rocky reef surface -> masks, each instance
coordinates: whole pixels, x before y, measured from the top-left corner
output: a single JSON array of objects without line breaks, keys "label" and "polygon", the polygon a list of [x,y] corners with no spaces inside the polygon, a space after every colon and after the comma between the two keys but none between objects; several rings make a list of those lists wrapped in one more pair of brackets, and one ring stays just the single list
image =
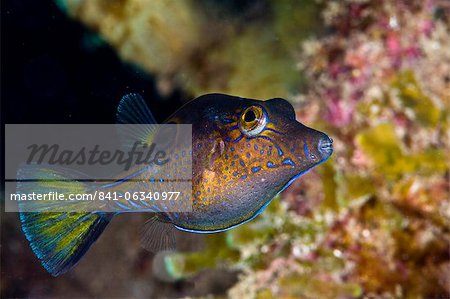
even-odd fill
[{"label": "rocky reef surface", "polygon": [[264,98],[271,94],[286,96],[295,93],[302,78],[298,76],[295,64],[295,51],[302,39],[310,35],[314,28],[318,26],[318,7],[314,1],[208,1],[204,2],[163,0],[159,1],[135,0],[96,0],[90,1],[68,0],[58,0],[59,5],[71,16],[79,20],[96,32],[108,43],[114,47],[122,58],[157,76],[161,93],[168,93],[179,86],[194,96],[210,92],[219,92]]}]

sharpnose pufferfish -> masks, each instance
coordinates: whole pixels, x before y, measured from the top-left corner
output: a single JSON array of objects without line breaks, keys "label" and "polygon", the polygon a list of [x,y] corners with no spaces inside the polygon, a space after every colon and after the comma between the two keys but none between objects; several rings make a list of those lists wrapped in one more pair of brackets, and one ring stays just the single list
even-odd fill
[{"label": "sharpnose pufferfish", "polygon": [[[167,119],[165,123],[192,124],[192,211],[183,213],[161,212],[152,214],[151,220],[144,226],[143,241],[144,246],[152,250],[173,248],[175,244],[173,233],[174,229],[195,233],[215,233],[229,230],[253,219],[262,212],[274,197],[305,172],[327,160],[333,152],[332,141],[326,134],[308,127],[296,121],[294,108],[285,99],[277,98],[263,101],[220,94],[208,94],[199,97],[186,104]],[[111,219],[121,213],[92,212],[88,213],[46,212],[20,212],[21,227],[33,250],[47,271],[54,276],[64,273],[74,266],[101,234]],[[144,100],[138,94],[131,94],[123,97],[119,105],[117,115],[118,123],[156,123]],[[132,190],[143,190],[147,185],[136,183]],[[72,184],[65,184],[69,193]],[[58,177],[58,173],[52,173],[52,177]],[[79,188],[74,181],[73,188]],[[38,190],[45,191],[41,185]]]}]

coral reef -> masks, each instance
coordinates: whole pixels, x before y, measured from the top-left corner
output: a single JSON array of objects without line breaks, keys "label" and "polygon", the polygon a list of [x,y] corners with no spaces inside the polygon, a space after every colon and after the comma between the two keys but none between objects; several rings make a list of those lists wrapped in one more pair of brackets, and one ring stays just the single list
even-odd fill
[{"label": "coral reef", "polygon": [[[224,264],[242,271],[239,282],[228,292],[231,297],[336,298],[380,297],[385,298],[441,298],[449,295],[450,245],[449,137],[450,89],[450,5],[444,1],[346,1],[325,1],[322,15],[328,35],[303,42],[298,65],[308,81],[307,89],[295,98],[299,119],[323,129],[333,137],[336,150],[333,161],[304,176],[280,196],[281,201],[274,201],[268,210],[251,223],[226,233],[200,253],[168,255],[165,260],[177,277],[190,276],[196,269]],[[197,263],[200,256],[209,256],[207,264]]]},{"label": "coral reef", "polygon": [[272,95],[287,96],[296,92],[301,79],[296,69],[292,49],[298,46],[301,39],[308,36],[317,26],[318,7],[313,0],[299,2],[291,0],[279,1],[244,1],[240,4],[230,4],[226,1],[213,1],[200,4],[194,1],[183,1],[167,0],[159,1],[137,0],[91,0],[87,1],[60,0],[56,2],[66,10],[68,14],[81,21],[100,35],[117,50],[122,58],[157,76],[161,93],[168,94],[176,87],[180,87],[191,95],[195,96],[210,92],[220,92],[250,97],[268,98]]}]

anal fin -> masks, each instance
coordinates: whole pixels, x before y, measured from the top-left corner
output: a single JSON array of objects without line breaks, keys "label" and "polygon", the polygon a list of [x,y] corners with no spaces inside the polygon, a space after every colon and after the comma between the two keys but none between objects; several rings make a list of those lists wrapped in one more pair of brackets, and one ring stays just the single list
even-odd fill
[{"label": "anal fin", "polygon": [[154,216],[145,223],[141,231],[141,246],[145,249],[153,253],[156,253],[160,251],[175,250],[176,246],[176,242],[175,235],[176,228],[171,223],[167,222],[161,221],[158,216]]}]

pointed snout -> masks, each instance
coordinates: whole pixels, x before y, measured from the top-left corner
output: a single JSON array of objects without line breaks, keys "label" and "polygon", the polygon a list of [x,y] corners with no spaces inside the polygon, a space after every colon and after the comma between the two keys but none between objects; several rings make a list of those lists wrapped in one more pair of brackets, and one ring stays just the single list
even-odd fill
[{"label": "pointed snout", "polygon": [[332,145],[333,141],[331,138],[324,134],[321,138],[318,143],[318,150],[322,157],[322,160],[328,159],[331,155],[333,152],[333,147]]}]

